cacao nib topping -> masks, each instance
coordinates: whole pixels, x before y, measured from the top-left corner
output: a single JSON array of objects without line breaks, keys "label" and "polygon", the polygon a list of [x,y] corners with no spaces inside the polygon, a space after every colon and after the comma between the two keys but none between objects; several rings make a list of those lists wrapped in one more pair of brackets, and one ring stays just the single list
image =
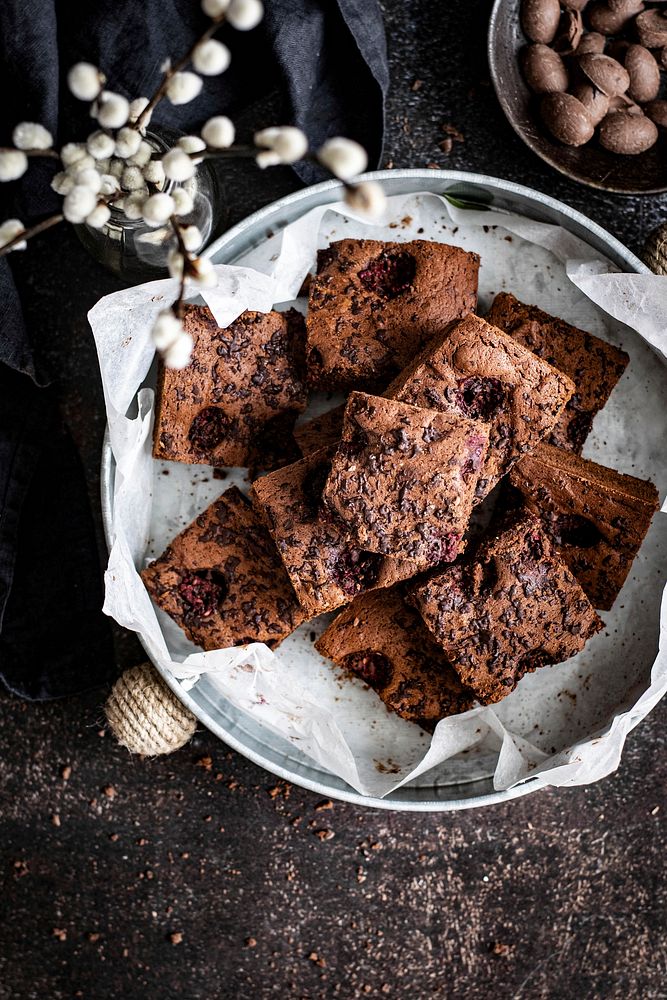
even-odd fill
[{"label": "cacao nib topping", "polygon": [[205,455],[211,452],[229,435],[232,423],[220,407],[207,407],[198,413],[191,423],[188,435],[189,440],[193,448],[197,453]]},{"label": "cacao nib topping", "polygon": [[545,529],[554,542],[558,546],[566,545],[586,549],[591,548],[598,544],[604,538],[596,526],[585,517],[574,514],[565,514],[559,515],[553,514],[545,522]]},{"label": "cacao nib topping", "polygon": [[178,585],[178,593],[185,607],[184,612],[186,621],[201,621],[211,616],[219,607],[226,596],[228,588],[224,575],[211,569],[192,572],[184,572]]},{"label": "cacao nib topping", "polygon": [[471,376],[465,379],[459,380],[456,396],[456,403],[463,414],[469,418],[490,421],[500,412],[506,400],[507,393],[504,385],[498,378],[477,376]]},{"label": "cacao nib topping", "polygon": [[377,581],[383,557],[374,553],[365,552],[355,548],[348,548],[343,550],[332,567],[332,578],[345,594],[352,595],[374,585]]},{"label": "cacao nib topping", "polygon": [[393,299],[409,289],[414,281],[416,269],[416,260],[409,252],[391,252],[383,251],[366,268],[359,272],[359,279],[366,289],[385,299]]},{"label": "cacao nib topping", "polygon": [[370,650],[347,654],[342,661],[345,668],[357,674],[370,685],[381,688],[386,686],[392,674],[392,664],[388,657],[379,652]]},{"label": "cacao nib topping", "polygon": [[516,672],[519,677],[527,672],[531,672],[554,662],[553,656],[543,649],[534,649],[527,653],[518,660]]},{"label": "cacao nib topping", "polygon": [[543,540],[537,532],[529,532],[525,538],[527,554],[529,560],[538,562],[544,558],[544,549]]}]

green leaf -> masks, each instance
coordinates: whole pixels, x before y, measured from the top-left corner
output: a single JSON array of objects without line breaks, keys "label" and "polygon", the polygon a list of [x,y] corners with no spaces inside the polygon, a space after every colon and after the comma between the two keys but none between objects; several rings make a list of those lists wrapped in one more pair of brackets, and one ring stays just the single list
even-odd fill
[{"label": "green leaf", "polygon": [[460,209],[469,210],[490,211],[492,207],[481,202],[477,202],[467,199],[457,197],[447,193],[443,193],[441,196],[451,205]]}]

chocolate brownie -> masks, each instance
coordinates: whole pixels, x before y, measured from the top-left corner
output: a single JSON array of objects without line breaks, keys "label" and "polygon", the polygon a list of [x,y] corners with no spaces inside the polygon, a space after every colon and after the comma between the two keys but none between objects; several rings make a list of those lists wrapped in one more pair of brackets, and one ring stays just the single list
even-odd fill
[{"label": "chocolate brownie", "polygon": [[440,648],[431,637],[417,613],[407,606],[395,587],[361,596],[340,613],[315,644],[317,650],[340,666],[356,674],[376,692],[389,710],[430,730],[444,717],[467,711],[473,704],[472,694],[464,688]]},{"label": "chocolate brownie", "polygon": [[518,301],[513,295],[504,292],[497,295],[487,316],[488,321],[506,332],[520,343],[570,377],[575,385],[575,391],[550,436],[549,443],[580,453],[597,412],[602,409],[629,362],[628,354],[605,341],[535,307]]},{"label": "chocolate brownie", "polygon": [[511,692],[524,674],[544,665],[558,663],[574,656],[603,625],[578,582],[553,549],[538,520],[527,512],[511,518],[493,535],[484,540],[474,558],[436,572],[410,590],[410,597],[464,685],[472,689],[482,704],[497,702]]},{"label": "chocolate brownie", "polygon": [[140,574],[151,597],[183,630],[189,639],[206,650],[237,646],[252,642],[264,642],[273,649],[296,628],[305,618],[270,537],[249,501],[236,487],[231,487],[174,539],[162,555]]},{"label": "chocolate brownie", "polygon": [[470,312],[476,308],[479,259],[477,255],[449,245],[419,240],[404,243],[343,239],[318,252],[317,274],[311,281],[307,322],[307,362],[309,383],[320,388],[376,388],[379,382],[396,373],[435,335],[449,322]]},{"label": "chocolate brownie", "polygon": [[486,452],[489,437],[487,424],[458,415],[415,407],[399,401],[352,392],[346,405],[342,440],[335,454],[323,494],[323,501],[345,524],[361,548],[412,560],[422,569],[457,558],[470,517],[476,485]]},{"label": "chocolate brownie", "polygon": [[653,515],[660,505],[657,490],[651,482],[622,474],[558,448],[542,444],[530,455],[524,457],[512,470],[510,482],[527,508],[540,518],[554,548],[576,577],[594,606],[603,609],[610,609],[622,587],[649,527]]},{"label": "chocolate brownie", "polygon": [[329,447],[338,443],[342,432],[344,403],[295,427],[294,432],[294,437],[301,452],[304,457],[322,448]]},{"label": "chocolate brownie", "polygon": [[252,485],[253,502],[272,536],[301,605],[311,617],[347,604],[359,593],[373,587],[385,587],[414,575],[417,568],[405,560],[384,558],[380,555],[361,550],[344,528],[322,506],[322,492],[330,467],[331,452],[325,448],[287,467],[268,474]]},{"label": "chocolate brownie", "polygon": [[520,456],[534,447],[554,426],[574,388],[570,379],[477,315],[470,315],[451,324],[447,331],[440,335],[402,372],[385,393],[389,397],[417,406],[457,413],[489,423],[490,442],[476,488],[476,501],[481,500],[507,472]]},{"label": "chocolate brownie", "polygon": [[290,435],[296,418],[305,408],[307,399],[304,377],[304,328],[302,316],[297,311],[261,313],[246,311],[227,328],[219,328],[208,308],[191,305],[185,307],[184,326],[194,339],[191,363],[183,370],[168,369],[161,363],[158,378],[153,454],[157,458],[219,466],[253,466],[268,468],[299,457]]}]

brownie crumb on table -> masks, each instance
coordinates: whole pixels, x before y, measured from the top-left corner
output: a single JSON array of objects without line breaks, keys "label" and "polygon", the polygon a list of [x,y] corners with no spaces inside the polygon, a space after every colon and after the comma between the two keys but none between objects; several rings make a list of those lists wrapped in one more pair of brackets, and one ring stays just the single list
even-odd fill
[{"label": "brownie crumb on table", "polygon": [[461,550],[472,507],[477,482],[488,445],[488,425],[458,415],[419,408],[394,400],[352,392],[346,405],[342,440],[334,456],[323,494],[324,503],[346,526],[361,548],[414,561],[422,569],[453,560]]},{"label": "brownie crumb on table", "polygon": [[265,642],[273,649],[306,619],[271,539],[249,501],[236,487],[231,487],[173,540],[162,555],[140,573],[151,597],[183,630],[189,639],[206,650],[242,645],[251,642]]},{"label": "brownie crumb on table", "polygon": [[577,578],[595,607],[607,610],[611,608],[623,585],[659,505],[658,491],[651,482],[625,475],[556,447],[542,444],[530,455],[524,457],[512,470],[509,483],[527,509],[538,516],[555,549]]},{"label": "brownie crumb on table", "polygon": [[365,240],[343,239],[318,252],[317,273],[311,281],[307,322],[307,363],[309,384],[319,388],[374,388],[395,374],[435,335],[449,322],[474,310],[476,306],[479,260],[477,255],[449,245],[421,240],[399,243]]},{"label": "brownie crumb on table", "polygon": [[497,702],[510,693],[525,674],[545,665],[559,663],[575,655],[603,625],[577,580],[555,552],[539,521],[531,513],[511,515],[496,532],[485,539],[474,557],[438,571],[409,588],[409,597],[465,686],[470,687],[483,705]]},{"label": "brownie crumb on table", "polygon": [[534,447],[555,425],[574,389],[570,379],[483,319],[472,314],[459,321],[455,321],[428,345],[424,350],[394,381],[385,392],[386,396],[416,406],[457,413],[489,424],[489,448],[484,459],[476,489],[476,501],[483,499],[520,456]]},{"label": "brownie crumb on table", "polygon": [[388,558],[362,549],[350,536],[346,529],[322,506],[322,493],[330,468],[331,452],[325,448],[287,467],[270,473],[252,484],[253,501],[274,541],[301,605],[310,617],[332,610],[350,602],[357,594],[376,587],[386,587],[412,576],[417,572],[417,567],[405,560]]},{"label": "brownie crumb on table", "polygon": [[390,711],[431,731],[441,718],[466,711],[473,706],[473,696],[463,686],[438,645],[431,637],[417,613],[406,605],[396,587],[360,596],[339,614],[315,644],[316,649],[335,663],[357,675],[375,691]]},{"label": "brownie crumb on table", "polygon": [[549,443],[580,453],[591,429],[594,416],[602,409],[629,362],[629,357],[625,352],[597,337],[543,311],[535,306],[522,303],[509,293],[503,292],[496,296],[487,317],[488,322],[500,328],[520,343],[570,377],[575,385],[575,391],[550,436]]},{"label": "brownie crumb on table", "polygon": [[263,313],[247,311],[226,328],[219,328],[208,308],[191,305],[185,307],[184,326],[194,341],[191,363],[186,368],[177,370],[159,366],[153,453],[156,458],[218,466],[245,466],[272,468],[298,458],[298,453],[291,434],[296,419],[307,404],[304,366],[305,332],[303,316],[296,311]]}]

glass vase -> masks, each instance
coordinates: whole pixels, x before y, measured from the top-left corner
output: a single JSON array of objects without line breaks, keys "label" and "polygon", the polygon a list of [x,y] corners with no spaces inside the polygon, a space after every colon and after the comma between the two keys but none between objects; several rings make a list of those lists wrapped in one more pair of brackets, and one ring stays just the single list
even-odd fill
[{"label": "glass vase", "polygon": [[[83,245],[99,262],[123,279],[134,282],[162,278],[167,272],[167,255],[176,244],[171,226],[149,227],[143,219],[131,220],[122,211],[111,206],[111,214],[107,223],[98,230],[84,224],[75,228]],[[193,199],[193,211],[182,219],[184,225],[195,225],[202,234],[201,249],[209,240],[214,224],[221,210],[219,187],[215,174],[208,162],[204,160],[198,163],[194,177],[177,185],[172,181],[166,181],[162,190],[169,194],[177,186],[184,188]],[[183,133],[164,127],[156,126],[147,129],[144,139],[158,152],[163,153],[174,146]]]}]

